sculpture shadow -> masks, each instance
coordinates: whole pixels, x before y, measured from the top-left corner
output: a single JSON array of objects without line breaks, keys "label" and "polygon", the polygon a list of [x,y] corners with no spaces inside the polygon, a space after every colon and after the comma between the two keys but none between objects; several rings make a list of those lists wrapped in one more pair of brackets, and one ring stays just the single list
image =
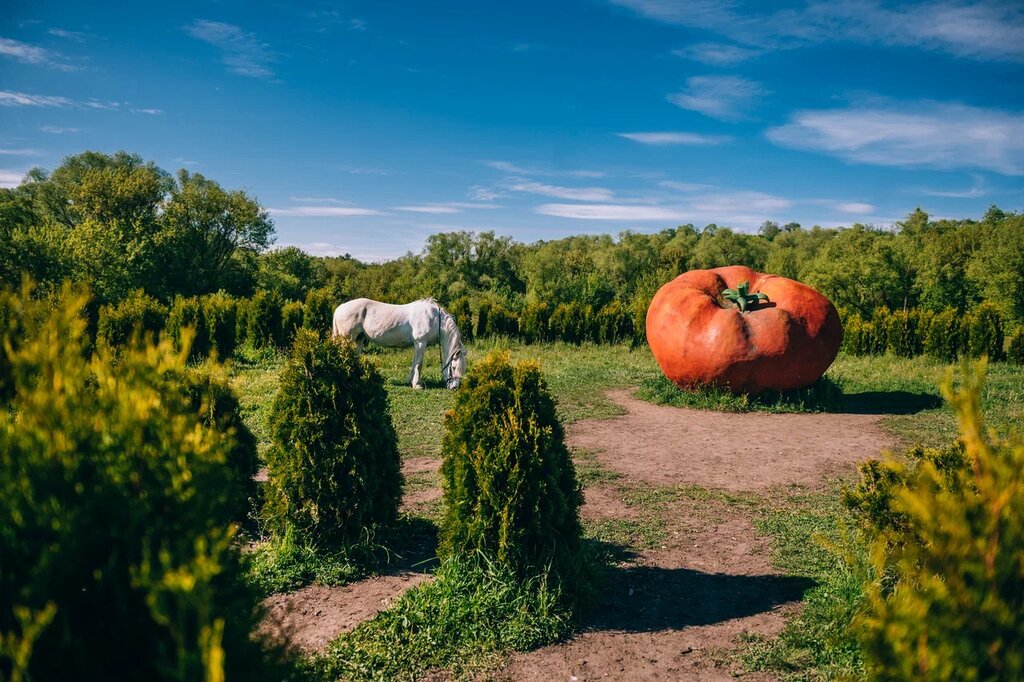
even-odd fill
[{"label": "sculpture shadow", "polygon": [[847,393],[843,394],[836,408],[828,411],[858,414],[883,415],[883,414],[900,415],[915,414],[922,411],[937,408],[943,406],[943,400],[938,395],[927,393],[898,390],[896,391],[869,391],[857,393]]},{"label": "sculpture shadow", "polygon": [[600,589],[600,596],[582,615],[581,629],[593,631],[608,630],[631,632],[649,632],[712,624],[768,612],[782,605],[800,600],[806,591],[817,583],[809,578],[777,575],[737,575],[708,573],[685,568],[638,567],[607,568]]}]

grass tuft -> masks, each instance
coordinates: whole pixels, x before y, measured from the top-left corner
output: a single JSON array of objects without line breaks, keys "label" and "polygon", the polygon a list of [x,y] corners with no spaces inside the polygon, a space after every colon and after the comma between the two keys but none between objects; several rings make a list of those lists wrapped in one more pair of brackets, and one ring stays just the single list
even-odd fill
[{"label": "grass tuft", "polygon": [[691,389],[680,388],[663,375],[643,380],[637,393],[638,398],[662,405],[727,412],[749,412],[754,411],[774,413],[824,412],[833,410],[839,405],[842,395],[842,390],[839,384],[832,380],[824,377],[808,388],[785,392],[769,391],[758,394],[735,394],[726,389],[713,386],[707,386]]}]

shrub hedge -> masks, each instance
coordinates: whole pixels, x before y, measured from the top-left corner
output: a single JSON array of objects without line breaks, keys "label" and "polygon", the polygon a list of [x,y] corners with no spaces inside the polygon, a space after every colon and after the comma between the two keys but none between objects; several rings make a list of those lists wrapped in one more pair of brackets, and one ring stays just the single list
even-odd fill
[{"label": "shrub hedge", "polygon": [[107,304],[100,308],[97,329],[97,343],[112,349],[126,345],[136,332],[157,338],[164,328],[167,314],[167,309],[154,298],[147,295],[140,289],[116,305]]},{"label": "shrub hedge", "polygon": [[195,297],[185,297],[177,296],[172,302],[166,318],[165,329],[176,349],[181,350],[184,330],[188,329],[192,330],[192,337],[189,356],[191,360],[208,356],[212,347],[209,331],[204,312],[202,299]]}]

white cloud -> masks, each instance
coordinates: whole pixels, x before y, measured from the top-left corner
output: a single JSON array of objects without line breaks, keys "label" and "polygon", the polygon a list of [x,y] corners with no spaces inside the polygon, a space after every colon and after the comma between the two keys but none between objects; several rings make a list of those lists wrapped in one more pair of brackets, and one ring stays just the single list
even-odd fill
[{"label": "white cloud", "polygon": [[0,169],[0,187],[7,188],[13,188],[20,185],[27,171],[18,171],[6,169]]},{"label": "white cloud", "polygon": [[681,145],[696,146],[710,146],[722,144],[732,140],[727,136],[705,135],[695,133],[675,132],[635,132],[631,133],[616,133],[621,137],[643,144],[655,146]]},{"label": "white cloud", "polygon": [[3,90],[0,90],[0,106],[5,106],[9,107],[20,106],[59,107],[73,106],[74,102],[68,98],[57,96],[51,96],[35,95],[27,93]]},{"label": "white cloud", "polygon": [[801,6],[772,9],[773,4],[748,0],[694,0],[688,3],[669,0],[610,0],[614,4],[630,8],[643,16],[662,22],[716,33],[742,45],[762,49],[783,49],[823,43],[850,42],[859,44],[923,48],[976,59],[1024,61],[1024,15],[1020,3],[1001,0],[939,0],[887,6],[877,0],[813,0]]},{"label": "white cloud", "polygon": [[79,68],[67,62],[64,56],[56,52],[36,46],[31,45],[12,39],[0,38],[0,55],[8,57],[24,63],[43,66],[64,71],[75,71]]},{"label": "white cloud", "polygon": [[163,113],[162,109],[152,108],[140,108],[138,109],[134,108],[130,109],[131,113],[136,113],[150,115],[158,115]]},{"label": "white cloud", "polygon": [[784,198],[760,192],[750,191],[735,191],[709,194],[694,198],[691,207],[697,211],[712,216],[718,214],[723,215],[743,211],[773,212],[787,209],[791,207],[793,202]]},{"label": "white cloud", "polygon": [[728,121],[736,121],[744,119],[753,101],[768,94],[760,83],[735,76],[695,76],[687,79],[687,86],[685,90],[668,95],[667,99],[680,108],[696,111],[710,117]]},{"label": "white cloud", "polygon": [[40,126],[39,131],[51,134],[66,134],[79,132],[80,128],[71,127],[49,126]]},{"label": "white cloud", "polygon": [[58,37],[73,40],[77,42],[84,42],[89,35],[89,34],[82,32],[70,31],[58,28],[51,28],[46,32],[49,34]]},{"label": "white cloud", "polygon": [[41,151],[34,149],[26,149],[0,149],[0,155],[9,156],[37,156],[41,155]]},{"label": "white cloud", "polygon": [[595,187],[571,188],[551,185],[535,182],[519,182],[508,186],[508,190],[536,194],[555,198],[579,201],[607,201],[613,198],[613,192],[607,188]]},{"label": "white cloud", "polygon": [[270,66],[274,59],[266,44],[261,42],[255,34],[247,32],[237,25],[221,22],[199,19],[183,29],[192,37],[215,46],[220,50],[222,61],[232,73],[244,76],[267,79],[275,76]]},{"label": "white cloud", "polygon": [[698,183],[692,183],[673,181],[662,181],[658,185],[671,189],[683,192],[693,192],[705,190],[713,188],[713,185]]},{"label": "white cloud", "polygon": [[439,204],[427,204],[429,205],[407,206],[403,206],[393,207],[397,210],[409,212],[432,214],[450,214],[461,213],[461,209],[456,207]]},{"label": "white cloud", "polygon": [[286,208],[268,208],[267,210],[273,215],[300,217],[349,217],[382,215],[381,212],[373,209],[350,206],[320,206],[297,206]]},{"label": "white cloud", "polygon": [[304,196],[292,196],[288,198],[293,202],[308,203],[325,203],[346,206],[353,206],[352,202],[328,197]]},{"label": "white cloud", "polygon": [[535,210],[539,214],[557,217],[590,220],[651,221],[670,221],[682,219],[686,216],[680,209],[671,207],[644,206],[613,204],[556,204],[539,205]]},{"label": "white cloud", "polygon": [[493,169],[520,176],[538,176],[594,178],[604,177],[607,173],[599,171],[585,169],[565,170],[551,170],[535,167],[526,167],[505,161],[486,161],[485,164]]},{"label": "white cloud", "polygon": [[696,61],[713,66],[732,66],[756,57],[762,54],[762,50],[750,48],[728,43],[704,42],[690,45],[683,48],[672,50],[673,55]]},{"label": "white cloud", "polygon": [[506,193],[495,188],[479,185],[475,185],[468,191],[467,196],[472,199],[485,202],[494,200],[506,196]]},{"label": "white cloud", "polygon": [[987,195],[989,192],[985,185],[984,179],[978,175],[972,176],[974,181],[972,186],[968,189],[964,190],[944,190],[922,189],[919,193],[929,196],[952,198],[978,198]]},{"label": "white cloud", "polygon": [[836,204],[835,207],[842,212],[856,214],[865,214],[875,212],[875,206],[871,204],[862,202],[845,202]]},{"label": "white cloud", "polygon": [[767,130],[768,139],[781,146],[831,154],[848,161],[890,166],[942,168],[980,168],[1010,175],[1024,175],[1024,115],[957,104],[929,102],[909,102],[882,106],[872,104],[841,109],[797,111],[786,125]]}]

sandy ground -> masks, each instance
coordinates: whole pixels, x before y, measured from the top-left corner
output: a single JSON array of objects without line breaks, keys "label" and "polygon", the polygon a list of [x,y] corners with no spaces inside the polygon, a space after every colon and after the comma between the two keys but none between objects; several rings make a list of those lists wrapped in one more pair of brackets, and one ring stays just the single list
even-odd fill
[{"label": "sandy ground", "polygon": [[[767,674],[745,674],[737,662],[744,632],[770,636],[779,632],[811,582],[782,575],[770,565],[767,538],[759,535],[742,507],[684,497],[659,509],[666,525],[666,539],[661,547],[630,555],[614,567],[597,604],[585,615],[581,632],[567,642],[510,657],[487,677],[499,680],[662,680],[775,679]],[[653,405],[633,398],[628,390],[607,393],[627,414],[609,419],[580,421],[568,427],[568,442],[572,448],[593,450],[603,468],[620,473],[621,479],[586,488],[582,516],[597,521],[635,518],[641,511],[625,502],[622,491],[656,485],[689,484],[732,492],[755,492],[795,485],[805,488],[823,487],[828,477],[852,474],[856,462],[895,445],[895,439],[880,428],[878,414],[726,414]],[[285,634],[298,646],[312,651],[376,613],[407,589],[429,578],[424,574],[401,569],[393,575],[371,578],[339,588],[309,587],[289,595],[278,595],[268,600],[274,631]],[[406,463],[406,475],[436,470],[438,461],[419,457]],[[417,490],[413,504],[436,499],[437,491]]]}]

